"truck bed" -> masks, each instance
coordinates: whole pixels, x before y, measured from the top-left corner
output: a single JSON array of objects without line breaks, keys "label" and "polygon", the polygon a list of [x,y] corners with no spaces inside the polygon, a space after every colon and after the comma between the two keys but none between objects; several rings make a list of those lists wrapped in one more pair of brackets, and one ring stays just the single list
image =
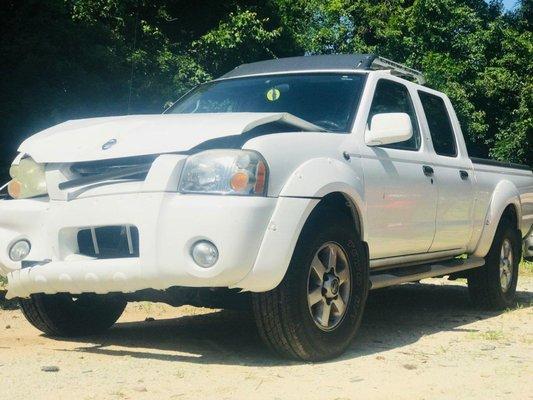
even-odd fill
[{"label": "truck bed", "polygon": [[474,157],[470,157],[470,160],[475,164],[480,164],[493,166],[507,168],[517,169],[529,171],[532,171],[532,167],[524,164],[513,163],[481,158]]}]

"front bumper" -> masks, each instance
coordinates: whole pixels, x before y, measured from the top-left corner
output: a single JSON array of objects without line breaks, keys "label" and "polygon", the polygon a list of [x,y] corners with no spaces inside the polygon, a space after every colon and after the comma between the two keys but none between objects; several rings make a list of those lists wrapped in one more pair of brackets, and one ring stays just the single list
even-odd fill
[{"label": "front bumper", "polygon": [[[278,201],[274,198],[225,196],[184,195],[166,192],[145,192],[116,194],[83,198],[70,201],[44,200],[0,200],[0,274],[8,276],[8,297],[26,297],[34,293],[93,293],[131,292],[147,288],[164,289],[173,286],[208,287],[232,287],[249,275],[252,270],[264,236]],[[139,231],[139,258],[95,259],[79,255],[77,232],[81,229],[112,225],[135,225]],[[208,239],[217,246],[220,254],[218,262],[212,268],[202,268],[196,265],[190,256],[190,247],[196,240]],[[22,264],[9,260],[7,248],[18,239],[28,239],[33,246],[27,260],[43,262],[28,268],[22,268]]]}]

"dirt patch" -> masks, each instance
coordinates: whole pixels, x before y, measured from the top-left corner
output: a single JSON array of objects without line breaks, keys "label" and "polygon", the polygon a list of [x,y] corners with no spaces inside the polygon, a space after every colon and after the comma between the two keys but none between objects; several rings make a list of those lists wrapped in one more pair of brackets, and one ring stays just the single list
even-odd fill
[{"label": "dirt patch", "polygon": [[464,283],[433,280],[378,291],[371,294],[360,334],[347,353],[340,359],[325,363],[307,364],[277,359],[267,352],[258,339],[252,319],[245,313],[183,307],[175,308],[147,303],[130,304],[119,323],[105,335],[75,340],[60,340],[43,336],[26,322],[19,311],[0,311],[0,366],[2,373],[0,397],[12,400],[41,399],[278,399],[427,399],[488,398],[531,399],[533,391],[533,307],[533,278],[527,277],[520,280],[517,308],[501,313],[475,311],[471,308]]}]

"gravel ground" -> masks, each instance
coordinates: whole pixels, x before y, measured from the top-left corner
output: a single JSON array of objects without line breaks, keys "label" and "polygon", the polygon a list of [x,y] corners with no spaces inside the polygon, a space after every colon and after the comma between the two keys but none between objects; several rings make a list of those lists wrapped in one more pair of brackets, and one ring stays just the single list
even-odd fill
[{"label": "gravel ground", "polygon": [[74,340],[63,340],[45,337],[29,325],[18,310],[0,310],[0,399],[198,399],[410,399],[533,399],[533,278],[527,277],[520,280],[517,308],[500,313],[475,311],[469,304],[466,289],[463,283],[433,280],[378,291],[371,294],[359,336],[342,358],[326,363],[310,364],[279,360],[269,354],[258,340],[251,317],[242,313],[186,307],[176,308],[148,303],[131,304],[117,325],[105,335]]}]

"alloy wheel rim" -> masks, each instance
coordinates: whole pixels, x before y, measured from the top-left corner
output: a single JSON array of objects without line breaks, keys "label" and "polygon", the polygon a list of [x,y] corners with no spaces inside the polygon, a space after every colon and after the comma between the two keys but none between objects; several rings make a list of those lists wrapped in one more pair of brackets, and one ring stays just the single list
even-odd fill
[{"label": "alloy wheel rim", "polygon": [[346,313],[351,292],[351,273],[347,256],[341,246],[333,242],[328,242],[321,246],[314,256],[309,271],[307,288],[308,288],[307,298],[309,311],[313,320],[317,327],[324,331],[331,331],[338,327],[344,318]]},{"label": "alloy wheel rim", "polygon": [[513,251],[511,242],[507,239],[505,239],[502,244],[500,255],[500,280],[501,288],[504,293],[508,291],[511,285],[513,277]]}]

